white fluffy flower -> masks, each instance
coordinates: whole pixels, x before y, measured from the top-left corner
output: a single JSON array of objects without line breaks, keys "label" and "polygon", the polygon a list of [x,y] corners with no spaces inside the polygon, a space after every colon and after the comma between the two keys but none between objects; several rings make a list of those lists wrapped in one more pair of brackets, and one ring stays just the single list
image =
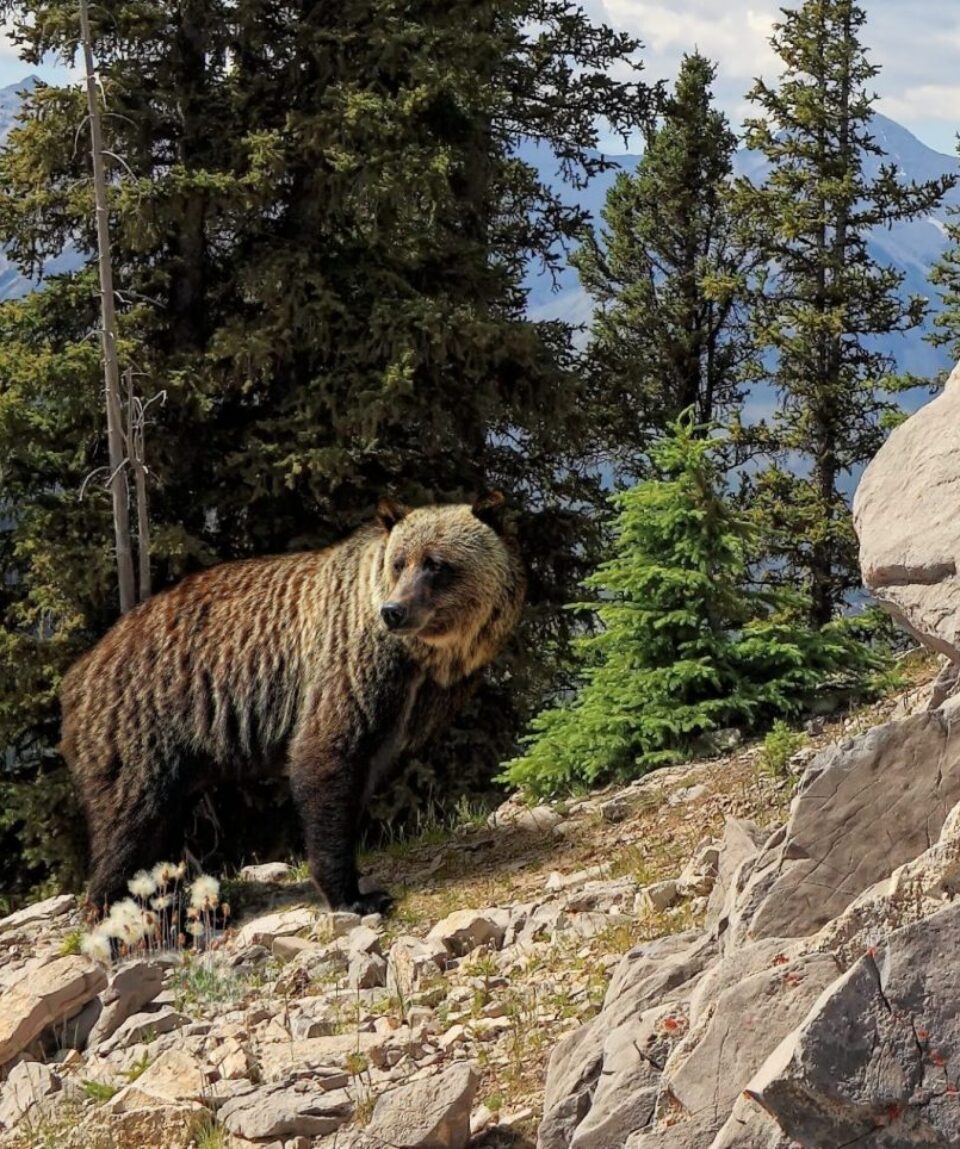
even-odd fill
[{"label": "white fluffy flower", "polygon": [[108,936],[124,940],[128,942],[139,939],[144,934],[142,908],[131,898],[127,898],[113,905],[108,916],[100,927]]},{"label": "white fluffy flower", "polygon": [[185,931],[195,937],[199,937],[204,933],[205,927],[200,921],[192,921],[185,924]]},{"label": "white fluffy flower", "polygon": [[158,883],[154,875],[144,870],[140,870],[128,883],[128,888],[135,897],[144,898],[148,898],[156,892]]},{"label": "white fluffy flower", "polygon": [[91,932],[82,937],[80,943],[81,952],[95,961],[107,965],[111,963],[111,956],[110,935],[104,930],[102,926],[98,926]]},{"label": "white fluffy flower", "polygon": [[159,896],[155,897],[151,900],[150,904],[153,909],[159,912],[165,910],[171,906],[173,902],[173,896],[169,894]]},{"label": "white fluffy flower", "polygon": [[217,879],[206,875],[202,875],[193,882],[190,888],[190,904],[198,909],[215,907],[219,899],[219,883]]},{"label": "white fluffy flower", "polygon": [[158,888],[163,888],[178,878],[177,866],[170,862],[161,862],[156,865],[152,872],[152,876]]}]

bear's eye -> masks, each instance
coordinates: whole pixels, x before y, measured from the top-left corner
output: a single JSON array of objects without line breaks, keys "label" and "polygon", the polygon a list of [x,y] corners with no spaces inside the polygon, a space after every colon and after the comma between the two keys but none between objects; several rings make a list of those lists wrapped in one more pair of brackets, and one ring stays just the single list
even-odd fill
[{"label": "bear's eye", "polygon": [[397,575],[401,574],[406,564],[406,559],[402,556],[398,556],[393,560],[392,567],[393,573]]},{"label": "bear's eye", "polygon": [[428,556],[422,563],[424,571],[429,574],[433,590],[441,590],[447,588],[455,579],[455,569],[451,564]]}]

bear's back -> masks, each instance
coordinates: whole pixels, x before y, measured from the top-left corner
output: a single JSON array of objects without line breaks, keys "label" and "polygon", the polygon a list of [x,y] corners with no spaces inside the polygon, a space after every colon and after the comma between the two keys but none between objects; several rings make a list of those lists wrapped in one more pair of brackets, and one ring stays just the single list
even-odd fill
[{"label": "bear's back", "polygon": [[221,761],[235,755],[263,757],[288,737],[307,685],[308,663],[323,657],[324,648],[349,642],[349,629],[364,625],[365,597],[361,570],[370,541],[370,532],[363,532],[323,551],[225,563],[188,576],[125,615],[65,677],[61,693],[64,722],[63,750],[69,761],[92,753],[101,760],[107,746],[121,759],[149,760],[189,749]]}]

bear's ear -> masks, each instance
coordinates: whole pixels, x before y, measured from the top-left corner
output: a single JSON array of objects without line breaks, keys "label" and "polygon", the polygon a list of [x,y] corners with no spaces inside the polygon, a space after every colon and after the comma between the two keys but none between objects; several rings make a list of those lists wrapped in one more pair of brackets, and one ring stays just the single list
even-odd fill
[{"label": "bear's ear", "polygon": [[490,527],[498,534],[503,534],[505,525],[506,499],[502,492],[494,491],[477,499],[472,506],[472,512],[474,516],[486,525]]},{"label": "bear's ear", "polygon": [[384,497],[378,502],[376,513],[376,520],[383,529],[389,533],[410,511],[409,507],[393,499]]}]

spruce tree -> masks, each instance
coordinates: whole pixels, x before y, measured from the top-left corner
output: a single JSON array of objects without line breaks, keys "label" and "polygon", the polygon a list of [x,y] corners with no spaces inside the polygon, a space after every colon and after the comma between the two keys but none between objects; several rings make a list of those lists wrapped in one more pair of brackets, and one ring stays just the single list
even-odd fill
[{"label": "spruce tree", "polygon": [[880,163],[873,177],[864,168],[884,154],[869,130],[875,98],[871,85],[878,72],[860,38],[867,15],[853,0],[808,0],[796,9],[786,9],[770,40],[785,66],[776,88],[759,79],[748,96],[760,113],[747,122],[746,144],[767,159],[764,182],[740,181],[739,210],[752,235],[765,237],[769,266],[755,333],[771,364],[770,378],[779,403],[768,432],[777,460],[757,481],[760,512],[772,525],[770,574],[809,591],[811,621],[821,626],[834,617],[861,580],[847,496],[852,476],[874,455],[899,407],[890,392],[898,388],[892,358],[876,349],[875,337],[914,328],[924,316],[925,300],[901,297],[902,274],[873,260],[868,247],[871,230],[930,212],[952,182],[947,178],[918,185],[901,180],[895,165]]},{"label": "spruce tree", "polygon": [[753,522],[724,491],[721,465],[726,444],[716,437],[707,438],[686,418],[650,448],[653,476],[611,498],[615,512],[611,555],[584,583],[594,601],[575,605],[595,612],[600,628],[576,640],[583,670],[575,696],[544,711],[534,720],[525,755],[508,763],[503,779],[541,795],[616,778],[629,778],[688,757],[698,736],[730,725],[755,730],[777,717],[800,714],[822,687],[858,689],[884,663],[839,622],[818,630],[794,621],[803,606],[791,591],[752,588],[747,574],[757,546]]},{"label": "spruce tree", "polygon": [[747,321],[751,274],[759,259],[755,247],[744,242],[731,205],[733,159],[738,143],[724,114],[711,104],[716,67],[698,52],[683,58],[674,91],[663,100],[661,113],[644,127],[644,152],[633,173],[620,172],[607,197],[600,237],[591,235],[572,258],[584,287],[596,302],[588,356],[594,407],[608,447],[622,469],[641,474],[648,440],[689,409],[699,427],[730,417],[741,406],[745,384],[757,371]]},{"label": "spruce tree", "polygon": [[[952,365],[960,361],[960,208],[950,208],[947,226],[949,245],[931,270],[930,281],[938,290],[941,305],[933,321],[933,331],[926,337],[933,346],[947,348]],[[935,382],[941,386],[946,380],[948,372],[944,372]]]},{"label": "spruce tree", "polygon": [[[538,138],[552,149],[572,181],[586,180],[605,165],[597,151],[597,122],[628,133],[645,113],[648,92],[633,75],[634,40],[594,24],[568,0],[526,0],[497,5],[369,0],[338,6],[317,0],[122,0],[90,7],[112,166],[110,195],[121,369],[133,368],[145,399],[166,391],[167,402],[150,408],[151,546],[157,588],[211,561],[329,544],[367,518],[384,491],[413,503],[461,500],[498,486],[511,497],[532,576],[529,630],[514,650],[510,679],[492,683],[438,761],[410,764],[415,784],[432,777],[443,794],[487,782],[565,643],[568,624],[559,609],[589,559],[596,483],[575,462],[586,426],[569,330],[526,320],[521,277],[531,257],[552,265],[584,225],[584,211],[564,204],[515,153],[521,138]],[[82,267],[45,280],[40,293],[0,308],[0,481],[11,521],[0,533],[0,560],[11,576],[0,583],[0,742],[25,784],[56,763],[56,684],[66,664],[116,618],[108,501],[99,485],[83,481],[106,462],[97,363],[94,211],[86,156],[74,143],[85,127],[82,91],[67,83],[32,89],[0,159],[0,244],[27,275],[72,246]],[[51,53],[74,60],[80,31],[75,0],[0,0],[28,63]],[[25,830],[8,795],[6,817]],[[18,854],[6,839],[4,852],[15,872]]]}]

